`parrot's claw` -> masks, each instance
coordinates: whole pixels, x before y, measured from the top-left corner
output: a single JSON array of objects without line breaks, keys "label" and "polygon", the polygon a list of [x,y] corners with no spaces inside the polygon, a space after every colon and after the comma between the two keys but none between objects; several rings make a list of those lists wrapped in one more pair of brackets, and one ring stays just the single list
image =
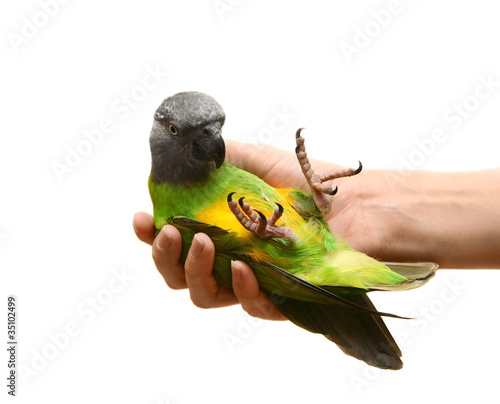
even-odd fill
[{"label": "parrot's claw", "polygon": [[359,161],[359,166],[356,170],[351,168],[339,170],[323,175],[316,174],[312,168],[305,150],[304,138],[300,135],[303,128],[299,128],[296,133],[296,145],[295,152],[303,173],[311,189],[315,204],[319,211],[324,215],[325,215],[331,211],[332,199],[327,197],[326,195],[332,196],[336,194],[338,190],[337,186],[333,189],[330,185],[324,184],[328,181],[344,177],[352,176],[360,173],[362,169],[362,165]]},{"label": "parrot's claw", "polygon": [[248,203],[244,202],[244,197],[239,198],[237,203],[232,197],[235,193],[234,191],[227,196],[228,205],[231,211],[242,226],[262,238],[275,237],[290,239],[296,238],[295,233],[290,228],[282,226],[276,226],[275,223],[282,215],[284,210],[281,204],[276,203],[277,205],[271,217],[268,220],[265,215],[256,209],[252,209]]}]

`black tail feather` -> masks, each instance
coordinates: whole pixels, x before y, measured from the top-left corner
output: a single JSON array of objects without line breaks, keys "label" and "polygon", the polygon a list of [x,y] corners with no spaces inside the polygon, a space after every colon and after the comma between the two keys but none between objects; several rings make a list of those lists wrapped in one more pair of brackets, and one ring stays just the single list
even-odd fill
[{"label": "black tail feather", "polygon": [[[297,325],[311,332],[322,334],[335,343],[347,354],[363,361],[370,365],[385,369],[391,369],[396,370],[402,368],[401,352],[395,341],[386,326],[380,315],[360,311],[354,308],[346,308],[339,305],[330,305],[307,302],[289,298],[275,298],[278,308],[282,314]],[[376,310],[374,306],[366,294],[347,297],[347,299],[358,305],[362,306],[374,311]]]}]

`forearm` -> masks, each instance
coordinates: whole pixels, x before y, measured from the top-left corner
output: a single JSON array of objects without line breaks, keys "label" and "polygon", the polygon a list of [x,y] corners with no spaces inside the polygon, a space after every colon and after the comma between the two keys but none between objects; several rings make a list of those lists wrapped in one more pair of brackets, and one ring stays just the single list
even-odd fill
[{"label": "forearm", "polygon": [[386,183],[385,188],[373,189],[368,192],[372,215],[379,215],[378,221],[382,225],[383,243],[390,258],[396,260],[427,260],[437,262],[441,267],[454,268],[500,268],[500,168],[473,172],[462,172],[454,173],[375,171],[371,173],[367,172],[367,177],[380,177],[378,182],[371,178],[364,178],[374,184]]}]

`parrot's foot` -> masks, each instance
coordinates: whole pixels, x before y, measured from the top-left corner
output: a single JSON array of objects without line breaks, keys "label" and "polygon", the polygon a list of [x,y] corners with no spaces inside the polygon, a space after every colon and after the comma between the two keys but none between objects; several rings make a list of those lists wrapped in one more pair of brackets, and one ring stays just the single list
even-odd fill
[{"label": "parrot's foot", "polygon": [[231,192],[227,197],[228,205],[231,211],[242,226],[246,229],[263,238],[272,237],[291,239],[297,238],[295,234],[290,228],[282,226],[276,226],[275,223],[283,215],[283,208],[280,204],[276,203],[277,205],[272,216],[268,220],[262,213],[257,210],[252,210],[249,204],[243,201],[244,197],[241,197],[237,203],[232,197],[235,192]]},{"label": "parrot's foot", "polygon": [[328,197],[336,194],[338,190],[336,186],[333,190],[330,185],[324,183],[334,179],[355,175],[361,172],[362,168],[361,162],[359,162],[359,167],[355,169],[350,168],[341,170],[337,170],[328,174],[320,175],[314,173],[306,153],[305,148],[304,139],[301,135],[302,127],[296,131],[296,143],[297,145],[295,151],[303,173],[311,189],[315,204],[319,211],[324,215],[325,215],[331,211],[332,199]]}]

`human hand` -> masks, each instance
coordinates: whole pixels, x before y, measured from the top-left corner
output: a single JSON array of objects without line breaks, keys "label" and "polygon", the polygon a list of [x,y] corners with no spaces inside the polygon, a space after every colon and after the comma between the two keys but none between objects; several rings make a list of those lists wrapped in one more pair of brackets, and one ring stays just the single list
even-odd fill
[{"label": "human hand", "polygon": [[[336,179],[333,184],[339,187],[338,193],[333,197],[332,211],[324,217],[333,235],[347,243],[357,250],[380,259],[393,260],[393,252],[387,247],[389,243],[386,216],[382,217],[380,213],[380,208],[386,205],[386,201],[394,197],[388,172],[381,171],[364,171],[359,175]],[[247,144],[226,139],[226,161],[246,171],[253,173],[275,188],[299,188],[308,193],[312,192],[301,170],[295,154],[269,146],[257,144]],[[317,160],[310,159],[314,171],[319,174],[324,174],[344,168],[336,164]]]},{"label": "human hand", "polygon": [[152,246],[152,255],[158,270],[169,287],[173,289],[189,289],[191,299],[196,306],[203,308],[212,308],[223,307],[239,303],[246,312],[255,317],[271,320],[285,320],[274,304],[260,289],[256,278],[248,265],[240,261],[233,261],[231,265],[233,285],[232,290],[218,285],[212,273],[215,251],[214,244],[206,234],[200,233],[195,235],[184,265],[180,260],[182,245],[181,235],[175,227],[168,225],[164,226],[156,238],[154,237],[155,231],[153,217],[145,212],[137,212],[134,217],[133,224],[136,235],[142,241]]},{"label": "human hand", "polygon": [[[134,229],[139,239],[151,245],[153,258],[157,268],[169,287],[176,289],[188,288],[193,302],[197,307],[208,308],[222,307],[239,303],[250,315],[264,319],[285,320],[272,301],[260,290],[257,280],[249,266],[240,261],[234,261],[231,266],[233,282],[233,290],[218,285],[212,274],[215,250],[212,242],[206,234],[199,233],[195,236],[184,265],[180,261],[181,250],[182,246],[180,233],[171,225],[164,226],[156,238],[153,217],[147,213],[139,212],[134,216]],[[309,188],[297,161],[295,154],[271,147],[260,145],[252,145],[226,140],[226,160],[232,164],[255,174],[271,185],[277,188],[299,187],[309,193]],[[332,210],[325,218],[334,234],[340,236],[356,248],[378,254],[377,248],[378,244],[373,232],[367,231],[370,227],[359,209],[355,209],[356,195],[365,191],[360,190],[361,184],[355,177],[335,181],[340,186]],[[340,167],[334,164],[311,160],[314,170],[319,173],[337,170]]]}]

